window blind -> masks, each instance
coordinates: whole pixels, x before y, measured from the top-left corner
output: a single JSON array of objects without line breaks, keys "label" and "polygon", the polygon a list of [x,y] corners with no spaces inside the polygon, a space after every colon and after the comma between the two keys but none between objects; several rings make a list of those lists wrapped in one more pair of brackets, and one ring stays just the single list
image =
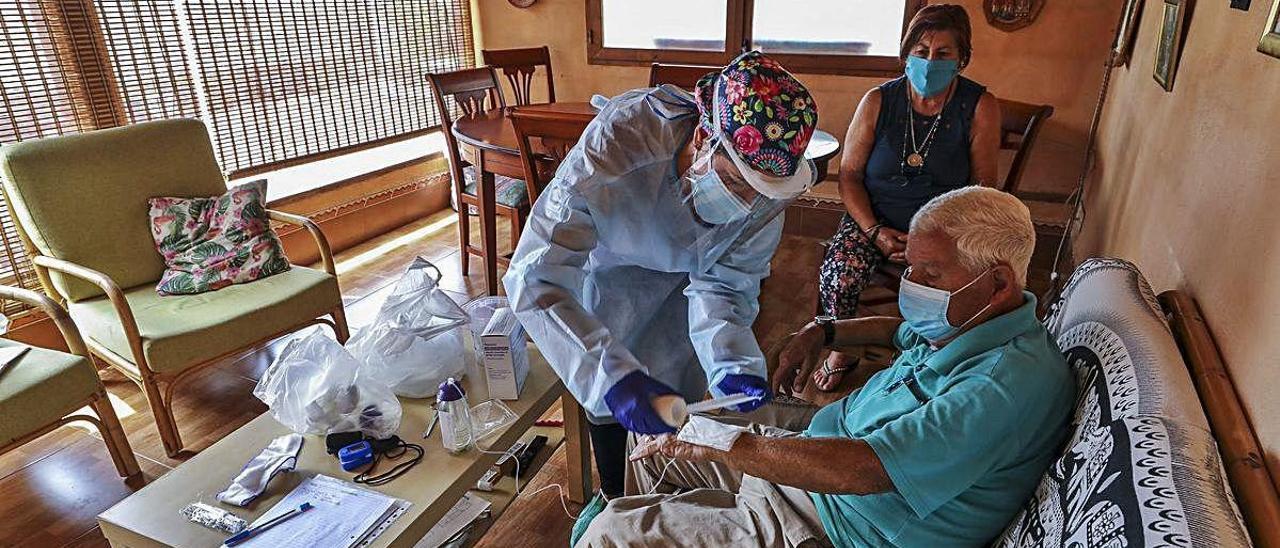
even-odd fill
[{"label": "window blind", "polygon": [[97,15],[118,90],[117,94],[128,123],[174,118],[194,118],[200,116],[196,90],[185,58],[177,10],[174,0],[96,0]]},{"label": "window blind", "polygon": [[209,127],[224,170],[238,176],[422,133],[440,124],[423,74],[473,66],[474,56],[467,0],[188,0],[183,3],[201,87],[207,101]]},{"label": "window blind", "polygon": [[[105,119],[94,115],[95,105],[87,90],[103,88],[101,67],[83,67],[85,62],[94,59],[92,42],[74,37],[75,28],[84,28],[84,5],[34,0],[2,0],[0,4],[0,144],[86,130],[111,119],[109,101]],[[7,206],[0,210],[0,283],[38,290],[39,285]],[[4,301],[0,311],[7,315],[22,311],[26,307],[14,301]],[[93,86],[88,78],[99,79]]]},{"label": "window blind", "polygon": [[[197,117],[206,121],[222,169],[235,177],[425,133],[439,126],[439,118],[423,75],[474,66],[469,0],[0,0],[0,144],[166,118]],[[0,210],[0,283],[38,289],[38,283],[6,207]],[[5,302],[0,311],[7,314],[22,310],[21,304]]]}]

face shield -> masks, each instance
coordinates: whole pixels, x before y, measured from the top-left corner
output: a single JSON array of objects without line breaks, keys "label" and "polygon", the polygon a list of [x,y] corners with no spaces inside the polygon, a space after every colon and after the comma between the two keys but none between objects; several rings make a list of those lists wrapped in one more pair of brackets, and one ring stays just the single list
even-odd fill
[{"label": "face shield", "polygon": [[[798,196],[812,185],[813,171],[809,161],[804,159],[793,177],[801,178],[802,184],[778,185],[776,177],[772,178],[754,169],[741,159],[727,140],[721,137],[711,137],[695,154],[694,160],[679,181],[684,208],[692,218],[691,223],[677,223],[686,230],[681,240],[689,242],[698,259],[698,268],[704,272],[726,255],[751,238],[771,222]],[[716,134],[722,134],[717,120]]]}]

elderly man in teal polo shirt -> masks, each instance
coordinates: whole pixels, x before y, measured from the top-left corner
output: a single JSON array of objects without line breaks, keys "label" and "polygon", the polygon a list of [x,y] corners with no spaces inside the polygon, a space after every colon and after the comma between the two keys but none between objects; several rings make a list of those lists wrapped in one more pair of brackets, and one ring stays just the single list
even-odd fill
[{"label": "elderly man in teal polo shirt", "polygon": [[968,187],[939,196],[921,209],[912,221],[906,253],[910,267],[902,280],[899,307],[904,318],[874,317],[834,321],[819,318],[794,335],[782,354],[774,380],[779,392],[800,391],[823,349],[891,344],[901,352],[894,362],[846,397],[821,409],[777,401],[748,416],[693,419],[703,431],[722,429],[733,439],[727,449],[686,442],[672,435],[638,439],[628,477],[629,496],[615,499],[591,523],[577,546],[980,546],[997,536],[1031,494],[1064,440],[1076,389],[1062,354],[1035,316],[1036,298],[1024,288],[1035,235],[1026,206],[1009,194],[982,187]]}]

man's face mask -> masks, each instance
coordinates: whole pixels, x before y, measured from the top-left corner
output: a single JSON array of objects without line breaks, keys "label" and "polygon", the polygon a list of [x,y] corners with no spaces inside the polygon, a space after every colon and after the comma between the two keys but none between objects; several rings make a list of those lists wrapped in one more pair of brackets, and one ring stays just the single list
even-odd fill
[{"label": "man's face mask", "polygon": [[899,307],[901,315],[911,329],[932,343],[945,341],[953,337],[977,317],[991,307],[990,302],[972,315],[959,326],[952,325],[948,319],[948,313],[951,297],[967,289],[993,270],[988,269],[960,288],[953,292],[927,286],[911,281],[909,277],[912,271],[909,267],[902,277],[899,292]]}]

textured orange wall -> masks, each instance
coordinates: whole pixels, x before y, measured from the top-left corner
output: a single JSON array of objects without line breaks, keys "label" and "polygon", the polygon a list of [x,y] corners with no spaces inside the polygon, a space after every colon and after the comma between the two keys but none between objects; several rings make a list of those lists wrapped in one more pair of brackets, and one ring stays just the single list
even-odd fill
[{"label": "textured orange wall", "polygon": [[[1104,60],[1118,12],[1118,0],[1050,0],[1033,26],[1010,34],[989,27],[981,13],[981,0],[959,0],[969,11],[974,27],[974,60],[965,75],[985,85],[997,96],[1028,102],[1053,104],[1057,111],[1044,130],[1023,185],[1027,190],[1066,188],[1074,184]],[[585,100],[595,93],[610,95],[647,84],[648,68],[590,65],[586,61],[585,0],[542,0],[526,10],[513,7],[505,0],[472,0],[479,47],[494,49],[549,45],[552,53],[558,100]],[[799,75],[818,100],[821,128],[842,138],[860,97],[884,79],[821,75]]]},{"label": "textured orange wall", "polygon": [[1102,254],[1129,258],[1141,267],[1157,290],[1183,288],[1198,300],[1269,457],[1273,477],[1280,478],[1280,400],[1274,396],[1280,381],[1280,307],[1280,189],[1280,130],[1280,60],[1255,51],[1273,0],[1254,0],[1248,13],[1229,9],[1226,1],[1200,1],[1192,13],[1172,93],[1164,91],[1153,79],[1154,49],[1160,34],[1162,1],[1147,0],[1130,65],[1115,70],[1098,144],[1099,160],[1086,202],[1087,213],[1077,251],[1080,257]]}]

